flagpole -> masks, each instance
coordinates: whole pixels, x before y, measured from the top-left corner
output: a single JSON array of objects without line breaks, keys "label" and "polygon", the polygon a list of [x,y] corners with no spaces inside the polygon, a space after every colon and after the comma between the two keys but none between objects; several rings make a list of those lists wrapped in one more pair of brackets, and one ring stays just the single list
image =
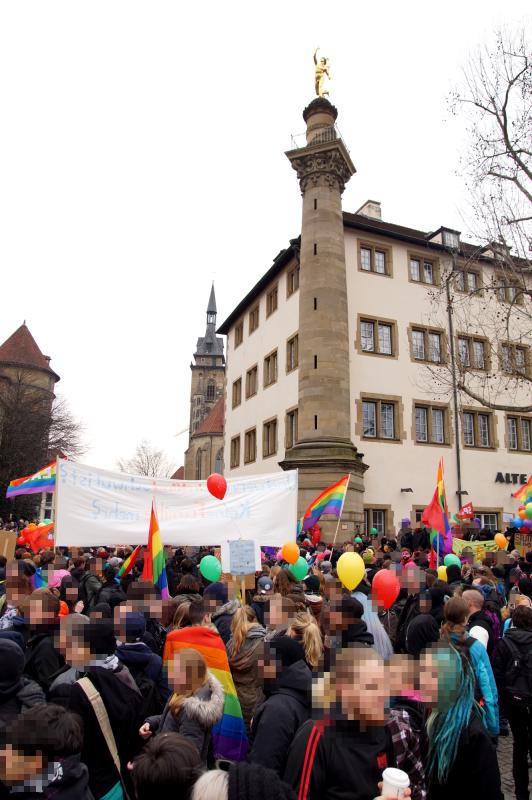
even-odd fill
[{"label": "flagpole", "polygon": [[339,515],[335,533],[332,545],[332,549],[334,549],[335,544],[340,524],[341,518],[344,508],[350,481],[351,473],[348,473],[348,480],[346,485],[346,489],[343,500]]}]

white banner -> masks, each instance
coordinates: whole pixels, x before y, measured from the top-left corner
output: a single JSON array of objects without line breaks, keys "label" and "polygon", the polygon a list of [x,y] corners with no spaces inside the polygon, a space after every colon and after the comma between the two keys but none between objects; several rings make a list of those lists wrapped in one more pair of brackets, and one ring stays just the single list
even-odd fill
[{"label": "white banner", "polygon": [[135,476],[107,471],[66,460],[58,460],[55,519],[56,545],[94,546],[147,543],[152,498],[155,502],[163,545],[219,545],[224,541],[241,538],[256,540],[260,545],[276,547],[295,539],[297,511],[297,471],[292,471],[230,479],[224,500],[218,500],[208,493],[205,481],[183,481]]}]

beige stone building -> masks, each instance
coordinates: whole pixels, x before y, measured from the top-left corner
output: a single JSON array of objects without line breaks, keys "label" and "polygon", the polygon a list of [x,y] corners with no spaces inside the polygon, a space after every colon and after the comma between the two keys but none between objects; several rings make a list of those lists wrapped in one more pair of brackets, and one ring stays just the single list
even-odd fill
[{"label": "beige stone building", "polygon": [[217,311],[215,293],[213,284],[208,302],[205,335],[198,338],[196,348],[191,365],[191,384],[189,445],[185,455],[184,477],[188,480],[204,480],[213,472],[223,473],[223,439],[225,362],[223,338],[216,336],[216,325]]},{"label": "beige stone building", "polygon": [[[452,376],[462,369],[470,369],[473,381],[491,390],[491,400],[504,391],[516,408],[530,404],[530,383],[512,379],[516,372],[530,374],[530,346],[514,313],[505,344],[495,346],[482,319],[493,319],[513,301],[508,286],[497,292],[481,291],[498,280],[500,259],[496,250],[462,243],[459,232],[437,225],[432,233],[383,221],[379,202],[367,201],[353,214],[342,210],[340,194],[355,170],[348,151],[335,128],[336,109],[319,97],[303,112],[307,127],[306,143],[286,153],[299,179],[303,202],[302,235],[292,241],[217,330],[227,337],[224,461],[226,477],[299,468],[300,514],[319,491],[348,472],[352,475],[339,539],[374,526],[381,532],[397,530],[404,517],[415,523],[433,495],[438,461],[443,455],[448,503],[452,514],[470,500],[485,526],[503,528],[503,514],[517,511],[511,494],[532,472],[532,414],[492,410],[452,389]],[[457,307],[469,288],[467,313],[447,313],[446,291]]]}]

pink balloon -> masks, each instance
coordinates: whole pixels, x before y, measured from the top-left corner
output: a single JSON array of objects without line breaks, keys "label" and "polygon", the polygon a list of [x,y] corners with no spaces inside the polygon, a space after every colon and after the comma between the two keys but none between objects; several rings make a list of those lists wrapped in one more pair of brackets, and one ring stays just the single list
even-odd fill
[{"label": "pink balloon", "polygon": [[226,494],[227,488],[227,483],[224,477],[216,473],[214,473],[208,477],[207,482],[207,487],[209,492],[216,498],[222,500]]},{"label": "pink balloon", "polygon": [[279,548],[276,554],[276,559],[277,561],[281,561],[282,559],[282,548]]}]

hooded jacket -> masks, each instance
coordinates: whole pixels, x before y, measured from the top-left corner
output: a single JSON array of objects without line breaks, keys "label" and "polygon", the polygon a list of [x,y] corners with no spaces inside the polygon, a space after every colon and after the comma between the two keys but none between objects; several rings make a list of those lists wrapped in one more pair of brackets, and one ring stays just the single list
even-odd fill
[{"label": "hooded jacket", "polygon": [[38,790],[35,781],[25,781],[24,785],[13,787],[12,791],[8,796],[23,800],[65,800],[94,800],[89,788],[89,776],[87,766],[80,761],[80,755],[76,754],[50,763],[44,774],[37,776],[43,786],[42,791]]},{"label": "hooded jacket", "polygon": [[[467,652],[473,668],[483,702],[484,714],[484,723],[490,735],[496,737],[499,733],[499,718],[498,693],[493,671],[486,649],[482,643],[468,635],[467,640]],[[451,634],[450,640],[453,645],[459,648],[457,635]]]},{"label": "hooded jacket", "polygon": [[248,632],[240,650],[234,655],[233,650],[233,639],[228,642],[227,649],[229,664],[239,699],[243,716],[247,731],[249,732],[253,715],[257,706],[263,699],[262,682],[258,674],[257,664],[259,656],[262,652],[262,645],[266,632],[262,626],[254,625]]},{"label": "hooded jacket", "polygon": [[46,692],[49,687],[51,678],[64,664],[64,658],[54,646],[53,629],[46,627],[45,630],[32,631],[26,645],[24,673],[31,679],[40,684]]},{"label": "hooded jacket", "polygon": [[[110,669],[103,666],[90,666],[86,674],[100,694],[107,712],[115,739],[122,768],[122,774],[126,774],[127,764],[134,756],[138,748],[138,730],[141,723],[140,710],[142,699],[139,691],[132,688],[133,680],[123,665],[113,666],[118,660],[110,660]],[[81,716],[84,726],[84,741],[81,757],[82,762],[87,765],[89,772],[89,787],[95,798],[101,798],[118,782],[119,778],[93,708],[82,688],[76,683],[72,686],[68,708]]]},{"label": "hooded jacket", "polygon": [[231,637],[231,625],[233,616],[240,605],[239,601],[235,599],[226,603],[213,612],[211,616],[211,621],[216,627],[225,645],[228,643]]},{"label": "hooded jacket", "polygon": [[311,692],[312,674],[306,663],[302,659],[283,669],[279,677],[273,681],[265,682],[264,689],[266,699],[256,710],[251,728],[252,744],[248,759],[265,767],[275,770],[279,775],[283,774],[290,746],[296,733],[302,724],[311,717]]},{"label": "hooded jacket", "polygon": [[369,632],[366,624],[362,619],[360,621],[353,623],[333,637],[328,640],[328,645],[324,650],[324,670],[329,671],[331,664],[334,661],[335,653],[351,644],[358,644],[370,647],[374,646],[374,638],[373,634]]},{"label": "hooded jacket", "polygon": [[493,627],[491,621],[483,609],[482,609],[471,614],[468,620],[467,628],[470,633],[475,627],[479,627],[486,631],[488,638],[487,651],[491,661],[493,656],[496,642]]},{"label": "hooded jacket", "polygon": [[106,582],[102,585],[97,598],[98,603],[106,603],[113,609],[118,605],[126,600],[126,595],[119,583],[118,583],[113,579]]},{"label": "hooded jacket", "polygon": [[503,639],[499,640],[493,661],[493,671],[501,700],[506,707],[511,700],[506,690],[508,669],[513,659],[513,654],[508,645],[507,640],[514,644],[519,650],[522,655],[532,652],[532,631],[516,628],[509,628],[506,633]]},{"label": "hooded jacket", "polygon": [[33,706],[45,702],[45,696],[42,688],[35,682],[23,676],[24,654],[15,642],[6,640],[0,642],[0,727],[5,725],[22,711]]},{"label": "hooded jacket", "polygon": [[265,614],[266,608],[269,608],[269,604],[272,594],[258,594],[253,597],[253,600],[251,606],[255,613],[258,621],[263,627],[266,627]]},{"label": "hooded jacket", "polygon": [[204,769],[209,765],[209,749],[212,727],[222,718],[225,697],[222,685],[212,674],[208,672],[208,679],[205,685],[198,690],[191,696],[186,698],[176,715],[172,714],[168,702],[161,715],[148,717],[146,721],[153,733],[172,732],[178,733],[191,741],[197,749]]},{"label": "hooded jacket", "polygon": [[440,637],[440,629],[434,617],[430,614],[421,614],[412,619],[406,631],[405,642],[405,652],[417,659],[420,655],[422,650],[430,643],[437,642]]},{"label": "hooded jacket", "polygon": [[85,613],[97,603],[100,590],[102,587],[102,583],[99,577],[94,572],[86,571],[80,579],[79,588],[79,596],[81,600],[83,600],[85,605],[84,610]]},{"label": "hooded jacket", "polygon": [[171,693],[169,688],[166,674],[163,668],[162,658],[156,654],[142,641],[131,643],[122,643],[117,646],[116,650],[116,654],[118,658],[129,670],[135,679],[139,673],[143,673],[157,685],[163,704],[169,699]]}]

